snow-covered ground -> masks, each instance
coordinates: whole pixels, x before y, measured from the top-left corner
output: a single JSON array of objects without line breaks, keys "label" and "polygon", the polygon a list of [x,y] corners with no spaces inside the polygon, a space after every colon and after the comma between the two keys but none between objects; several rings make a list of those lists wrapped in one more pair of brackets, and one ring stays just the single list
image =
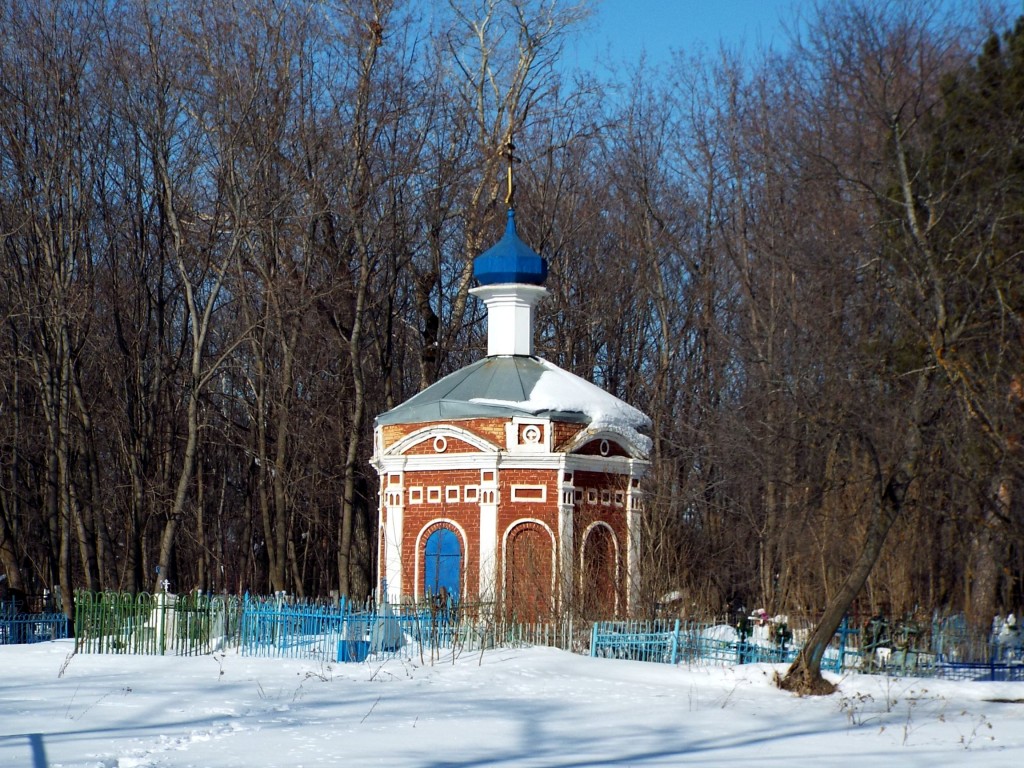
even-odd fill
[{"label": "snow-covered ground", "polygon": [[196,657],[72,656],[72,640],[28,646],[0,647],[0,766],[119,768],[376,766],[450,768],[477,766],[759,766],[1020,766],[1024,761],[1024,683],[962,683],[854,675],[841,680],[839,692],[826,698],[798,698],[772,686],[773,667],[756,665],[729,668],[687,667],[588,658],[546,648],[504,649],[431,659],[344,664],[242,657],[232,653]]}]

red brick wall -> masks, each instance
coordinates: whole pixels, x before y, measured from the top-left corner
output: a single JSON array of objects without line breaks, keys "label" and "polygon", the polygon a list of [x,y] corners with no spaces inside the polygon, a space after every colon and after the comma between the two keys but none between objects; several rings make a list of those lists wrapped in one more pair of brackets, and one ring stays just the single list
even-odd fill
[{"label": "red brick wall", "polygon": [[[626,497],[630,480],[628,476],[584,471],[575,471],[573,479],[575,490],[582,496],[574,504],[574,536],[575,550],[573,558],[575,573],[574,588],[583,590],[577,597],[580,607],[595,616],[610,616],[615,605],[597,606],[595,601],[614,602],[614,596],[618,594],[618,607],[621,611],[625,606],[625,595],[628,539]],[[613,585],[602,585],[580,584],[580,579],[586,582],[588,569],[579,570],[586,532],[595,523],[604,523],[613,530],[618,546],[617,557],[617,582]],[[607,594],[595,596],[595,589]]]},{"label": "red brick wall", "polygon": [[[464,583],[468,598],[475,597],[478,590],[480,521],[479,516],[479,500],[465,501],[465,486],[480,486],[480,470],[459,470],[407,471],[404,476],[404,535],[401,548],[403,591],[412,593],[416,563],[417,539],[422,547],[426,538],[419,535],[425,526],[431,525],[440,518],[453,520],[465,533],[469,543],[463,541],[463,570],[469,577]],[[558,538],[558,472],[553,470],[506,469],[499,472],[498,482],[500,503],[498,510],[496,552],[499,581],[502,571],[501,544],[507,530],[518,520],[525,518],[542,520]],[[545,501],[513,501],[513,492],[516,485],[543,486],[545,493]],[[423,502],[414,504],[410,501],[412,488],[421,488]],[[446,489],[453,486],[459,488],[459,502],[449,500]],[[431,486],[440,488],[439,501],[429,501],[428,490]],[[422,588],[424,575],[422,557],[419,563],[420,573],[415,581]]]},{"label": "red brick wall", "polygon": [[[411,595],[415,583],[422,594],[424,578],[422,556],[418,564],[420,572],[415,574],[417,541],[422,545],[441,519],[451,520],[463,546],[463,582],[467,599],[475,599],[479,590],[480,546],[479,497],[469,501],[465,497],[465,486],[481,486],[480,469],[455,470],[406,471],[403,478],[404,538],[401,547],[403,591]],[[517,521],[525,519],[541,521],[555,535],[557,547],[560,474],[559,470],[503,469],[498,475],[499,503],[495,546],[497,587],[501,586],[503,577],[502,546],[506,534]],[[592,523],[600,521],[610,526],[618,543],[619,573],[618,594],[624,594],[627,541],[626,502],[630,479],[626,476],[577,470],[573,472],[572,484],[583,495],[575,501],[574,524],[575,551],[571,554],[575,570],[579,561],[584,533]],[[499,419],[460,420],[455,425],[503,446],[505,421]],[[424,426],[424,424],[384,426],[386,446]],[[513,500],[514,486],[541,486],[544,490],[544,501]],[[554,442],[561,445],[572,439],[582,427],[577,424],[554,423]],[[447,453],[476,453],[477,449],[454,437],[447,437]],[[409,454],[436,455],[432,437],[410,450]],[[412,488],[421,488],[421,503],[411,503]],[[428,494],[431,487],[440,487],[439,497],[433,501]],[[449,498],[448,487],[458,487],[458,501]],[[599,440],[587,446],[587,453],[598,453]],[[506,579],[524,579],[528,574],[504,574]],[[620,452],[608,455],[624,455],[621,447],[610,441],[611,448]],[[535,531],[526,540],[544,541]],[[546,548],[543,554],[545,561],[550,561],[550,550]]]},{"label": "red brick wall", "polygon": [[559,422],[553,422],[552,426],[553,432],[553,445],[555,451],[562,451],[567,444],[576,437],[579,432],[584,429],[584,425],[575,423]]},{"label": "red brick wall", "polygon": [[[621,475],[583,471],[575,471],[573,481],[578,496],[583,495],[575,504],[574,521],[574,536],[578,548],[581,544],[583,532],[593,523],[600,521],[608,524],[614,532],[621,548],[627,544],[626,498],[630,477]],[[608,503],[604,502],[603,490],[609,490]]]},{"label": "red brick wall", "polygon": [[535,522],[526,522],[515,526],[508,537],[506,554],[508,565],[505,575],[502,611],[507,618],[530,622],[547,620],[553,610],[557,610],[555,576],[557,569],[556,548],[553,544],[553,538],[558,534]]},{"label": "red brick wall", "polygon": [[[460,532],[460,541],[463,547],[463,573],[470,577],[463,580],[468,597],[472,598],[478,592],[480,518],[478,501],[465,501],[465,486],[479,486],[480,480],[480,470],[441,470],[406,472],[404,488],[404,535],[401,549],[403,589],[408,595],[412,593],[416,563],[416,544],[418,538],[422,547],[425,543],[425,536],[418,536],[424,527],[440,518],[453,520],[462,528],[468,541],[464,540]],[[410,503],[411,490],[415,486],[422,489],[423,503]],[[440,499],[436,502],[428,501],[428,491],[429,487],[441,487]],[[449,501],[445,490],[450,487],[459,487],[459,501]],[[418,582],[421,596],[424,577],[421,551]]]},{"label": "red brick wall", "polygon": [[[506,534],[516,521],[526,518],[541,521],[550,528],[555,537],[556,547],[560,546],[559,538],[558,517],[559,500],[558,491],[560,472],[556,470],[516,469],[505,469],[499,473],[500,500],[497,525],[498,537],[496,556],[499,578],[504,571],[502,544]],[[513,489],[514,485],[544,486],[546,496],[545,501],[513,501]],[[506,579],[516,578],[516,574],[506,574]]]}]

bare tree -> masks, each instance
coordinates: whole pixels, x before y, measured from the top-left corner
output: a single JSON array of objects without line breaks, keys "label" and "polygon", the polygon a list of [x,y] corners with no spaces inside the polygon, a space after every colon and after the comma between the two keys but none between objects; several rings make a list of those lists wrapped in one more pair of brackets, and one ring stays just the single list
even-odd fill
[{"label": "bare tree", "polygon": [[[899,344],[911,339],[920,363],[912,370],[900,370],[903,361],[885,373],[915,384],[907,399],[891,453],[883,459],[879,437],[866,440],[876,468],[870,521],[857,559],[841,588],[828,602],[814,633],[783,681],[784,686],[807,691],[831,690],[820,677],[820,660],[826,643],[867,581],[891,529],[911,502],[911,485],[923,475],[924,459],[932,450],[936,421],[944,411],[945,398],[955,393],[955,378],[938,375],[948,369],[946,348],[957,348],[977,319],[977,304],[956,302],[949,288],[965,275],[947,272],[939,263],[966,263],[954,250],[940,256],[930,234],[925,212],[936,198],[916,189],[922,177],[912,170],[911,147],[922,141],[921,125],[940,108],[939,78],[959,56],[954,39],[943,37],[912,11],[888,15],[884,7],[852,6],[822,19],[815,42],[822,61],[832,118],[829,136],[842,142],[822,151],[835,181],[876,204],[874,248],[866,252],[861,273],[874,279],[893,311],[887,314],[895,332],[889,339]],[[859,154],[850,154],[850,140],[856,141]]]},{"label": "bare tree", "polygon": [[[472,259],[486,248],[500,228],[500,209],[506,195],[502,151],[513,135],[525,134],[542,109],[555,109],[553,102],[559,78],[555,65],[572,28],[587,16],[583,4],[565,6],[545,0],[515,0],[501,3],[494,0],[451,0],[451,22],[438,33],[444,42],[447,71],[440,93],[454,93],[454,102],[437,113],[453,122],[443,124],[444,132],[434,132],[430,142],[439,157],[438,206],[427,214],[431,237],[427,258],[416,263],[416,302],[422,337],[420,388],[432,383],[465,338],[463,334],[472,277]],[[453,217],[457,217],[458,238],[454,242],[441,237],[451,226]]]},{"label": "bare tree", "polygon": [[90,328],[89,313],[94,277],[89,253],[95,183],[101,167],[94,140],[103,134],[102,116],[91,108],[91,93],[96,84],[90,73],[97,51],[98,29],[94,21],[96,9],[88,4],[47,3],[28,8],[9,2],[0,9],[0,25],[11,31],[9,44],[0,64],[4,69],[2,133],[5,184],[2,215],[6,257],[5,268],[13,301],[8,327],[17,350],[27,357],[45,426],[45,489],[40,500],[48,531],[49,544],[44,569],[45,580],[72,594],[72,548],[78,543],[87,585],[97,587],[99,572],[93,527],[96,523],[88,491],[78,483],[90,473],[78,474],[80,428],[90,429],[89,405],[81,391],[81,353]]}]

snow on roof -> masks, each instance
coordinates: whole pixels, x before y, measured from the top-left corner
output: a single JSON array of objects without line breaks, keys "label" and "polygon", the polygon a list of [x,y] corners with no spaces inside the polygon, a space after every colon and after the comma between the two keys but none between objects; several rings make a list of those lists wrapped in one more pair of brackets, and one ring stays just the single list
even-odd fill
[{"label": "snow on roof", "polygon": [[653,442],[646,434],[652,424],[645,414],[587,381],[545,360],[531,356],[503,355],[484,358],[442,379],[393,409],[377,417],[376,425],[423,423],[442,420],[487,417],[544,416],[559,420],[587,424],[588,433],[608,432],[619,435],[645,456],[649,454]]},{"label": "snow on roof", "polygon": [[596,432],[604,430],[620,434],[645,454],[650,452],[652,440],[640,431],[650,427],[651,421],[644,413],[586,380],[538,357],[537,362],[544,368],[525,400],[516,402],[482,398],[471,398],[470,402],[483,405],[506,406],[533,413],[552,412],[582,413],[588,417],[590,431]]}]

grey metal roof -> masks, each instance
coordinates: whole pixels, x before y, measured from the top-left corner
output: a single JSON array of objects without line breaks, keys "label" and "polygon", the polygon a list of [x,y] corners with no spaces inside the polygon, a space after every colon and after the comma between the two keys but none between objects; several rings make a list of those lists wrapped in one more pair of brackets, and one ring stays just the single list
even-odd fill
[{"label": "grey metal roof", "polygon": [[[459,370],[440,380],[393,409],[377,417],[376,425],[420,423],[441,420],[486,417],[545,416],[568,422],[589,423],[589,417],[583,412],[538,410],[514,405],[521,402],[525,407],[541,375],[551,369],[537,358],[524,356],[489,356]],[[485,401],[503,401],[498,403]]]}]

